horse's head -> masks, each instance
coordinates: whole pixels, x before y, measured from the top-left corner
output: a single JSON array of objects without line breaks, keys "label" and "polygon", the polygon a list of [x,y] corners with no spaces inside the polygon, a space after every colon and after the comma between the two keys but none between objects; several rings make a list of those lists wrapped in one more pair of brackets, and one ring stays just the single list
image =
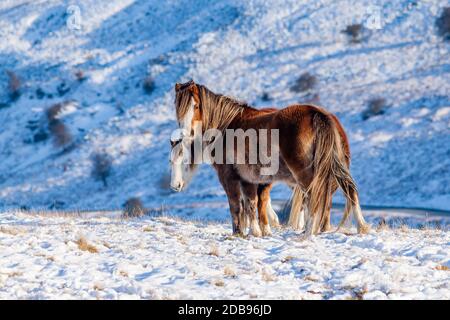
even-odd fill
[{"label": "horse's head", "polygon": [[191,137],[185,134],[185,131],[181,129],[176,129],[172,135],[170,143],[171,143],[170,161],[171,171],[171,179],[170,186],[172,190],[179,192],[183,190],[189,183],[196,169],[196,165],[193,160],[194,158],[194,144]]},{"label": "horse's head", "polygon": [[[194,163],[194,140],[197,135],[201,135],[201,128],[202,115],[200,105],[199,89],[192,80],[184,84],[177,83],[175,86],[175,103],[177,120],[179,127],[172,135],[171,140],[171,154],[170,158],[171,168],[171,188],[175,191],[179,192],[188,184],[195,170],[196,166]],[[199,131],[195,128],[200,128]]]}]

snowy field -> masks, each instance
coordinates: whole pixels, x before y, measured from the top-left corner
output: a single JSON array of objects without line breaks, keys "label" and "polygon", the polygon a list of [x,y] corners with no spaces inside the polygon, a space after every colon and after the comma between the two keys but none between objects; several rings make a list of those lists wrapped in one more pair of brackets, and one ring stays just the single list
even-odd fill
[{"label": "snowy field", "polygon": [[[450,3],[446,0],[338,0],[198,0],[194,1],[178,0],[0,0],[0,299],[138,299],[212,298],[337,299],[450,299],[450,63],[450,45],[438,35],[435,22]],[[275,231],[273,238],[232,238],[225,195],[212,168],[202,165],[187,191],[177,194],[168,191],[170,135],[176,127],[173,84],[192,79],[212,90],[239,98],[258,108],[312,101],[337,114],[350,138],[352,157],[351,171],[358,185],[362,205],[432,208],[447,212],[384,210],[365,211],[373,231],[366,236],[329,233],[301,242],[299,233],[285,229]],[[116,212],[101,211],[121,208],[129,198],[139,198],[153,215],[138,219],[122,220]],[[357,42],[344,32],[351,25],[362,23],[374,4],[381,12],[379,28],[363,28]],[[95,153],[110,159],[110,166],[104,182],[93,174]],[[315,86],[304,93],[291,89],[305,72],[316,77]],[[277,184],[271,193],[273,200],[285,201],[290,195],[289,188]],[[365,119],[371,100],[384,99],[382,111]],[[89,210],[77,218],[72,214],[52,215],[49,210]],[[340,214],[333,214],[333,224],[337,223]],[[34,215],[26,210],[46,212]],[[343,203],[338,194],[334,202]]]},{"label": "snowy field", "polygon": [[[107,217],[81,217],[41,215],[12,212],[0,214],[0,299],[242,299],[450,299],[450,232],[432,227],[414,228],[403,225],[392,227],[374,227],[372,232],[366,236],[338,233],[323,234],[306,241],[299,241],[300,234],[289,230],[276,230],[273,237],[244,239],[231,236],[229,223],[203,223],[196,221],[185,221],[171,217],[148,217],[139,219],[123,220],[105,213]],[[383,212],[367,216],[371,221]]]}]

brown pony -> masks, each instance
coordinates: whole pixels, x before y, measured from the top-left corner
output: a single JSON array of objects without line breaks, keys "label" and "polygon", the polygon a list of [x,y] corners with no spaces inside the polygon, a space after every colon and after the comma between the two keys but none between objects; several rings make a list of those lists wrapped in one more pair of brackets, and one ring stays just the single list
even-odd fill
[{"label": "brown pony", "polygon": [[[265,164],[235,161],[231,163],[225,161],[212,164],[227,195],[231,212],[234,233],[243,234],[244,217],[249,217],[251,234],[258,236],[271,233],[264,209],[260,210],[260,225],[257,220],[256,213],[259,201],[263,204],[270,198],[266,189],[270,190],[271,184],[281,180],[294,188],[290,217],[290,222],[295,224],[302,210],[306,216],[305,236],[315,234],[329,227],[329,218],[332,196],[338,187],[342,189],[346,198],[346,207],[340,226],[345,223],[352,211],[356,220],[358,233],[366,233],[369,229],[361,213],[356,185],[349,171],[350,152],[344,130],[336,117],[323,109],[312,105],[293,105],[280,110],[259,110],[226,96],[214,93],[204,86],[191,82],[175,85],[176,98],[175,102],[177,119],[180,126],[186,134],[182,141],[193,149],[196,122],[201,124],[201,134],[213,128],[223,133],[223,140],[236,138],[229,133],[231,129],[237,130],[264,129],[269,133],[267,144],[276,145],[279,151],[278,161],[279,165],[277,172],[270,175],[261,174]],[[185,165],[176,179],[172,170],[172,187],[178,191],[183,188],[196,165],[191,163]],[[223,145],[223,152],[225,159],[239,151],[237,144],[233,143],[231,147]],[[250,142],[245,139],[244,148],[246,161],[249,155]],[[280,138],[278,143],[272,130],[277,130]],[[219,140],[205,143],[219,145]],[[258,136],[258,144],[262,139]]]}]

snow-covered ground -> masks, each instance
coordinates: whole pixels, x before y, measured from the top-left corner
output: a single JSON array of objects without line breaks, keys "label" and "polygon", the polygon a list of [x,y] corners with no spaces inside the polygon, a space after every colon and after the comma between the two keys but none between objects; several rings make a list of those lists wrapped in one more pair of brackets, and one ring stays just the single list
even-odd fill
[{"label": "snow-covered ground", "polygon": [[104,213],[107,217],[81,217],[42,215],[11,212],[0,214],[0,299],[190,299],[441,299],[450,300],[450,233],[433,228],[414,229],[403,227],[374,229],[369,235],[362,236],[337,233],[324,234],[305,241],[299,241],[300,234],[289,230],[276,230],[273,237],[244,239],[231,236],[229,223],[206,223],[193,220],[185,221],[171,217],[149,217],[125,220]]},{"label": "snow-covered ground", "polygon": [[[108,209],[120,207],[129,197],[140,197],[148,206],[204,200],[223,201],[225,196],[213,171],[207,167],[202,168],[188,191],[183,194],[169,194],[164,187],[168,169],[169,135],[175,127],[173,107],[173,83],[192,78],[215,91],[235,96],[256,106],[281,106],[310,99],[315,96],[318,103],[336,113],[343,122],[350,137],[353,157],[352,171],[359,185],[362,204],[408,206],[450,209],[450,59],[450,46],[437,35],[435,22],[448,2],[439,0],[410,1],[334,0],[305,1],[229,0],[168,1],[98,0],[75,1],[51,0],[43,1],[1,0],[0,8],[0,204],[8,208],[31,207],[74,209]],[[47,126],[44,113],[53,103],[71,102],[58,116],[72,135],[73,143],[64,149],[54,146],[51,134],[47,140],[32,142]],[[380,29],[366,29],[362,43],[351,43],[342,30],[353,23],[365,23],[373,5],[380,9]],[[114,162],[107,188],[91,177],[91,155],[95,152],[107,152]],[[317,77],[317,85],[309,95],[289,90],[304,71]],[[361,116],[371,98],[384,98],[388,107],[384,113],[364,121]],[[9,102],[7,70],[14,72],[21,81],[20,98]],[[278,185],[272,193],[273,198],[288,199],[287,188]],[[142,87],[147,75],[154,79],[154,91],[148,95]],[[81,71],[85,80],[78,81],[77,73]]]},{"label": "snow-covered ground", "polygon": [[[428,298],[449,299],[450,124],[450,45],[437,35],[435,21],[449,2],[440,0],[338,0],[193,0],[44,0],[0,0],[0,298],[367,298]],[[358,184],[363,205],[436,208],[448,211],[439,215],[392,210],[366,212],[374,232],[364,237],[339,234],[325,234],[300,243],[298,234],[289,230],[277,230],[272,238],[230,238],[229,214],[224,193],[212,168],[202,166],[188,189],[179,195],[168,191],[169,136],[175,127],[173,84],[193,78],[214,91],[238,97],[257,107],[280,106],[312,100],[339,115],[349,135],[352,152],[352,172]],[[102,218],[93,213],[80,218],[19,213],[18,208],[37,210],[97,210],[121,208],[130,197],[138,197],[154,213],[163,212],[171,217],[149,217],[124,221],[111,214]],[[55,144],[45,112],[56,103],[65,103],[56,117],[73,139],[64,146]],[[362,42],[353,44],[343,32],[350,24],[365,23],[374,5],[380,10],[379,28],[364,29]],[[106,186],[92,177],[92,154],[107,153],[113,162]],[[307,94],[290,90],[301,74],[307,72],[317,77],[316,86]],[[363,115],[373,97],[386,99],[385,113],[363,120]],[[286,200],[290,190],[278,184],[272,192],[273,199]],[[143,84],[148,77],[154,80],[153,90],[144,90]],[[383,218],[392,228],[375,231]],[[18,84],[17,95],[8,86]],[[7,71],[18,79],[12,83]]]}]

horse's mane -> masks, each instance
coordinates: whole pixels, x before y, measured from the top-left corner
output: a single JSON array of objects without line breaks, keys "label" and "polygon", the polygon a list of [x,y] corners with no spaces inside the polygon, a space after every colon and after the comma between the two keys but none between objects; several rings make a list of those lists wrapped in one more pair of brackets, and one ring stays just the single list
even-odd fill
[{"label": "horse's mane", "polygon": [[[230,97],[221,94],[217,94],[211,91],[203,85],[195,84],[197,86],[202,112],[202,122],[204,130],[213,129],[225,130],[235,117],[243,112],[245,108],[251,108],[248,104],[236,100]],[[179,121],[185,116],[189,109],[192,95],[187,86],[183,85],[176,93],[176,114]]]}]

